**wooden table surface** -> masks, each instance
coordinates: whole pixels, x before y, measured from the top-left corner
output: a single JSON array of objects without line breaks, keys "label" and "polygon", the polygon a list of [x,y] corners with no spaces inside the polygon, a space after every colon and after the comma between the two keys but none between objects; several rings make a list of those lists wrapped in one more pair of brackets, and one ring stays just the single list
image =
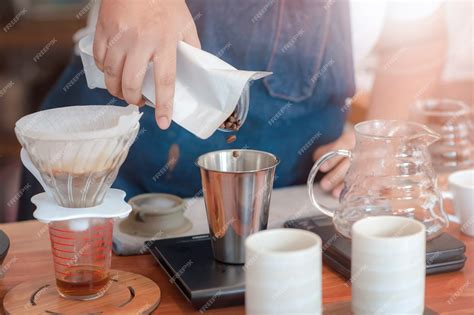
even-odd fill
[{"label": "wooden table surface", "polygon": [[[53,265],[51,253],[47,225],[34,221],[0,224],[0,229],[4,230],[11,240],[10,250],[1,268],[4,274],[4,278],[0,280],[0,295],[2,299],[8,291],[16,285],[26,280],[49,274],[53,277]],[[428,276],[426,280],[426,305],[441,314],[474,314],[474,238],[470,238],[460,233],[457,224],[450,224],[449,233],[463,241],[466,245],[466,253],[468,260],[463,270],[449,273]],[[150,255],[141,256],[113,256],[112,267],[116,269],[138,273],[146,276],[158,283],[162,291],[162,301],[155,314],[200,314],[193,309],[177,289],[169,282],[168,278]],[[350,300],[351,292],[349,284],[340,276],[324,265],[323,270],[323,304]],[[244,314],[244,307],[230,307],[226,308],[206,310],[207,314]]]}]

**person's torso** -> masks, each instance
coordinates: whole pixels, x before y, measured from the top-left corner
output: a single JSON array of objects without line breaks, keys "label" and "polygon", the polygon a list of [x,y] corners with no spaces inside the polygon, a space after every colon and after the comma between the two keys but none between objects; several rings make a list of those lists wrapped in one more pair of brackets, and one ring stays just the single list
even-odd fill
[{"label": "person's torso", "polygon": [[201,154],[215,150],[234,148],[248,148],[268,151],[278,155],[282,162],[277,169],[276,186],[285,186],[304,182],[312,162],[311,153],[317,146],[334,140],[341,134],[346,114],[344,101],[354,93],[354,86],[348,4],[344,1],[291,0],[249,1],[189,0],[188,5],[197,27],[202,48],[240,69],[273,71],[273,76],[252,83],[250,91],[250,111],[246,122],[239,131],[235,142],[228,144],[225,139],[229,134],[217,132],[207,140],[199,139],[174,123],[169,130],[162,131],[157,128],[152,108],[145,108],[141,123],[141,133],[133,146],[114,186],[129,190],[129,197],[142,192],[156,191],[173,193],[188,197],[200,192],[199,170],[194,166],[194,160]]}]

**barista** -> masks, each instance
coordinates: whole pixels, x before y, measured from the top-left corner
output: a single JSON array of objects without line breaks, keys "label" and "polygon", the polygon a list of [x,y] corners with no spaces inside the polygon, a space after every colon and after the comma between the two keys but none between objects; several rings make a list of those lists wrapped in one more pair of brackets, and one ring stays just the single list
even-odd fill
[{"label": "barista", "polygon": [[[212,0],[177,1],[154,1],[102,0],[90,11],[88,27],[76,34],[76,40],[90,33],[95,33],[94,53],[97,66],[104,71],[107,90],[88,90],[80,58],[76,55],[42,104],[41,109],[88,104],[143,104],[141,88],[147,64],[153,60],[157,104],[156,110],[145,106],[138,137],[121,169],[113,186],[126,191],[128,197],[147,192],[173,193],[185,198],[201,194],[200,175],[193,163],[199,155],[211,151],[234,148],[247,148],[271,152],[281,159],[274,185],[279,187],[304,183],[313,162],[312,152],[323,144],[336,140],[342,134],[346,113],[343,102],[354,93],[354,86],[348,2],[303,0],[281,1],[262,1],[258,0],[217,2]],[[247,120],[238,133],[237,141],[228,145],[225,133],[217,132],[207,140],[201,140],[171,121],[176,69],[176,45],[181,40],[211,53],[240,69],[273,71],[273,75],[252,84],[250,90],[250,108]],[[20,219],[31,217],[29,202],[22,202]],[[40,189],[31,188],[24,195],[22,200],[27,200]],[[23,172],[23,183],[35,182],[28,172]]]}]

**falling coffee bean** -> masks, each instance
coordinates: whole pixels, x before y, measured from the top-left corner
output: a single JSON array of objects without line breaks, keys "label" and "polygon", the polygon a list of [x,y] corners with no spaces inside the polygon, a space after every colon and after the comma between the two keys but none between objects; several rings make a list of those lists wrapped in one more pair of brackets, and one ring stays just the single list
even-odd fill
[{"label": "falling coffee bean", "polygon": [[237,138],[236,135],[231,135],[227,137],[226,142],[229,144],[235,142]]},{"label": "falling coffee bean", "polygon": [[[234,111],[220,126],[221,129],[223,129],[234,132],[239,130],[241,126],[241,122],[239,118],[238,120],[237,113]],[[235,135],[231,135],[226,138],[226,142],[229,144],[235,142],[237,138],[237,136]]]}]

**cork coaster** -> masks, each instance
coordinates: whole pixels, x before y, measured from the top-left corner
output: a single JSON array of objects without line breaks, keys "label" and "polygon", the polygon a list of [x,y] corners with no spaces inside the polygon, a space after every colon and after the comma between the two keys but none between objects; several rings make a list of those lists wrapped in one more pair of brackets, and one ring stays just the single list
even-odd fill
[{"label": "cork coaster", "polygon": [[24,282],[16,286],[7,293],[3,303],[6,314],[54,314],[58,315],[65,314],[107,314],[111,313],[130,314],[149,314],[157,308],[160,302],[161,296],[161,292],[159,286],[151,280],[141,275],[133,273],[115,270],[110,270],[111,277],[110,286],[106,293],[101,297],[94,300],[85,301],[71,300],[62,298],[56,290],[55,278],[51,276]]}]

